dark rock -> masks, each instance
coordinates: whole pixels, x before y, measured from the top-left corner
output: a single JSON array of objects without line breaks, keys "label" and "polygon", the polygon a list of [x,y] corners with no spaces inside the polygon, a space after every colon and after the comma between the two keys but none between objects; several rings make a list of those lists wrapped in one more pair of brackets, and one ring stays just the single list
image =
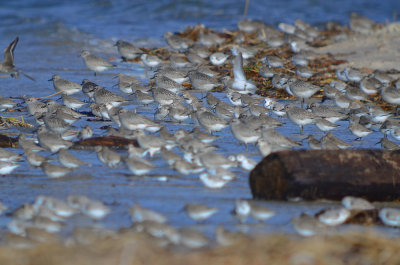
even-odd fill
[{"label": "dark rock", "polygon": [[298,197],[308,200],[323,199],[341,200],[345,196],[350,195],[364,198],[371,201],[391,201],[400,199],[400,151],[366,150],[298,150],[296,151],[285,151],[273,153],[262,160],[250,174],[249,181],[253,197],[259,199],[282,200]]},{"label": "dark rock", "polygon": [[113,136],[104,136],[102,137],[94,137],[87,139],[75,142],[73,148],[76,149],[90,149],[91,147],[100,146],[116,147],[119,148],[126,147],[130,144],[132,144],[137,147],[138,147],[138,142],[134,139],[128,139],[123,137]]}]

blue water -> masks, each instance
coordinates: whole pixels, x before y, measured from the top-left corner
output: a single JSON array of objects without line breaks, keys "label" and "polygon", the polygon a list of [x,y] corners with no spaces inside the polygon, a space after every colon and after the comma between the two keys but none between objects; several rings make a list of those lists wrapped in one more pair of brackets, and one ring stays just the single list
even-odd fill
[{"label": "blue water", "polygon": [[[193,1],[188,0],[174,1],[130,1],[126,0],[110,1],[51,1],[19,0],[15,1],[3,1],[0,5],[0,14],[3,18],[0,23],[2,36],[12,36],[16,33],[29,32],[33,35],[45,31],[49,31],[60,22],[68,28],[79,30],[100,38],[126,37],[130,39],[148,37],[157,39],[166,31],[174,31],[181,30],[186,25],[191,25],[201,23],[214,28],[234,28],[238,19],[242,18],[245,0]],[[282,1],[259,1],[251,0],[248,9],[248,18],[258,19],[270,24],[275,24],[280,22],[293,23],[295,19],[299,18],[313,24],[323,23],[331,20],[343,23],[348,23],[348,15],[352,12],[357,12],[379,22],[391,21],[395,13],[400,10],[400,2],[395,0],[383,1],[356,0],[352,1],[341,0],[335,1],[312,0]],[[13,29],[6,29],[12,25]]]},{"label": "blue water", "polygon": [[[48,79],[56,73],[67,79],[80,83],[82,79],[88,78],[110,89],[116,82],[110,77],[119,72],[134,74],[146,82],[144,70],[140,64],[121,64],[118,69],[96,77],[84,67],[82,59],[78,56],[81,50],[88,49],[106,58],[118,58],[118,53],[112,45],[118,39],[122,39],[146,46],[165,46],[162,36],[166,31],[176,32],[184,29],[188,25],[202,24],[220,30],[224,28],[235,29],[237,21],[243,18],[244,1],[233,0],[211,1],[156,1],[152,0],[142,1],[69,1],[48,1],[20,0],[20,1],[0,1],[0,48],[4,47],[18,35],[20,40],[15,52],[15,65],[36,78],[36,83],[21,77],[17,80],[0,78],[0,94],[5,97],[27,95],[38,97],[52,94],[54,90]],[[127,168],[110,169],[100,164],[94,152],[74,151],[76,155],[91,162],[95,167],[78,169],[72,179],[51,180],[44,176],[41,170],[31,168],[25,163],[11,176],[0,178],[0,200],[13,209],[27,202],[32,202],[37,195],[44,194],[64,199],[68,194],[83,194],[95,199],[100,199],[112,208],[112,213],[101,223],[108,227],[116,228],[131,225],[127,212],[129,207],[135,202],[160,211],[168,217],[172,225],[179,226],[195,225],[182,212],[183,203],[200,202],[220,208],[220,213],[202,225],[201,229],[211,235],[216,225],[223,224],[239,229],[243,228],[230,214],[236,198],[251,198],[246,171],[237,171],[239,178],[220,191],[213,191],[204,188],[195,176],[179,177],[174,171],[166,169],[161,159],[156,158],[153,162],[161,166],[152,175],[166,175],[170,177],[168,182],[161,182],[153,178],[140,178],[130,177]],[[298,18],[317,26],[332,20],[344,24],[348,24],[348,15],[352,12],[357,12],[379,22],[393,21],[400,9],[400,0],[381,1],[349,0],[327,1],[308,0],[286,1],[259,1],[251,0],[249,7],[247,17],[262,20],[268,24],[276,25],[280,22],[292,23]],[[265,231],[292,231],[289,220],[303,211],[311,214],[321,209],[324,204],[268,202],[267,205],[279,213],[261,229]],[[244,151],[244,146],[238,146],[227,128],[216,142],[225,155]],[[378,141],[380,133],[373,133],[361,142],[355,143],[355,147],[377,147],[372,144]],[[345,124],[333,132],[348,141],[353,139]],[[282,133],[293,136],[298,132],[298,128],[291,125],[286,119],[287,126],[279,129]],[[103,123],[90,123],[96,134],[105,134],[100,128]],[[305,126],[305,134],[313,133],[319,138],[316,126]],[[71,220],[72,224],[69,228],[89,222],[78,218]],[[261,160],[255,147],[251,145],[252,159]],[[3,228],[11,218],[3,216],[0,219],[0,227]],[[77,128],[83,126],[83,121],[76,124]],[[82,101],[86,98],[82,95],[78,95]],[[118,93],[117,88],[112,91]]]}]

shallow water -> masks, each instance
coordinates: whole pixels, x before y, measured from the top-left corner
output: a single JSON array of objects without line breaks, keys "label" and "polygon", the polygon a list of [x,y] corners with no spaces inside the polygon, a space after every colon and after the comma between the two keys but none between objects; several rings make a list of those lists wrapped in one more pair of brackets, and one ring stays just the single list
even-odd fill
[{"label": "shallow water", "polygon": [[[9,1],[0,3],[0,30],[1,38],[0,47],[4,47],[16,36],[21,37],[15,53],[15,65],[37,79],[36,83],[24,78],[17,79],[0,78],[1,95],[7,97],[26,95],[38,97],[55,93],[51,82],[46,81],[56,73],[67,79],[80,83],[83,79],[87,78],[119,94],[118,88],[112,88],[116,81],[110,77],[120,72],[133,74],[146,83],[145,69],[139,64],[118,63],[118,68],[96,77],[86,69],[79,55],[81,50],[88,49],[105,58],[119,58],[116,49],[112,46],[116,39],[123,39],[147,46],[165,46],[162,36],[166,31],[180,31],[187,25],[203,24],[218,29],[226,28],[231,29],[236,28],[236,22],[242,18],[244,1],[143,1],[139,4],[132,1],[81,1],[74,3],[70,1]],[[230,215],[236,198],[251,198],[247,172],[240,170],[235,171],[239,178],[220,190],[205,189],[195,175],[181,177],[167,166],[158,155],[152,160],[159,167],[147,177],[133,177],[123,165],[113,170],[101,164],[93,151],[71,151],[75,155],[91,163],[93,167],[83,167],[75,170],[73,176],[57,180],[48,179],[40,169],[30,168],[25,161],[12,175],[0,178],[0,201],[14,209],[26,202],[31,202],[39,195],[48,195],[63,199],[70,194],[80,194],[104,201],[112,209],[112,213],[97,224],[112,228],[127,227],[132,225],[127,211],[134,201],[165,214],[173,226],[195,225],[181,210],[186,203],[203,203],[220,208],[219,213],[197,227],[210,236],[217,225],[223,224],[229,227],[254,233],[260,230],[274,232],[293,232],[289,219],[303,212],[311,214],[332,203],[322,202],[308,203],[264,202],[278,214],[261,226],[250,220],[250,225],[242,225]],[[248,13],[249,18],[260,19],[271,25],[280,22],[292,23],[297,17],[315,25],[331,20],[348,23],[348,13],[355,11],[379,22],[391,21],[396,10],[400,10],[400,3],[396,1],[322,1],[300,0],[296,1],[251,1]],[[221,137],[215,143],[223,155],[245,152],[245,146],[237,144],[228,128],[217,134]],[[379,148],[375,144],[382,135],[376,131],[361,141],[352,143],[358,148]],[[354,139],[347,127],[348,121],[343,121],[333,133],[348,142]],[[298,127],[283,119],[286,124],[277,130],[286,135],[300,139]],[[69,220],[64,234],[77,226],[93,224],[88,218],[76,216]],[[305,126],[305,135],[312,134],[319,138],[323,135],[314,125]],[[102,122],[89,122],[97,135],[106,133],[100,127],[106,125]],[[179,128],[192,129],[193,123],[186,125],[176,125],[165,123],[170,131],[174,131]],[[250,146],[251,158],[258,161],[262,158],[254,146]],[[139,113],[152,116],[154,109],[153,105],[146,109],[139,109]],[[4,229],[10,218],[4,214],[0,218],[0,227]],[[33,121],[24,113],[7,113],[6,116],[24,115],[27,121]],[[79,129],[87,123],[84,119],[74,124]],[[169,181],[159,181],[158,176],[167,176]],[[218,97],[226,99],[222,93],[216,93]],[[84,95],[80,94],[77,98],[84,100]]]}]

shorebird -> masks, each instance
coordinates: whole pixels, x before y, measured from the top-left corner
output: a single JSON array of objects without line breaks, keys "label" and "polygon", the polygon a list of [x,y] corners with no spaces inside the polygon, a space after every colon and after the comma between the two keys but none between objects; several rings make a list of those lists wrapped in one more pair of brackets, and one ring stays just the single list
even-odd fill
[{"label": "shorebird", "polygon": [[129,213],[130,213],[132,222],[140,222],[151,221],[159,223],[166,223],[168,219],[163,215],[162,214],[152,210],[143,207],[137,203],[130,208]]},{"label": "shorebird", "polygon": [[119,119],[123,128],[134,131],[135,130],[142,130],[144,129],[151,132],[156,132],[160,130],[162,126],[156,123],[155,121],[135,112],[125,109],[121,109],[119,112]]},{"label": "shorebird", "polygon": [[349,124],[349,128],[352,133],[358,137],[354,140],[361,140],[361,138],[366,136],[372,133],[373,131],[360,124],[359,121],[354,121]]},{"label": "shorebird", "polygon": [[100,220],[104,218],[105,216],[109,214],[111,210],[100,201],[94,200],[89,200],[89,201],[85,203],[81,209],[82,213],[90,218],[94,220]]},{"label": "shorebird", "polygon": [[341,108],[345,109],[349,108],[353,101],[348,98],[345,94],[341,93],[336,93],[334,100],[336,105]]},{"label": "shorebird", "polygon": [[309,60],[306,55],[305,57],[303,54],[297,54],[293,56],[292,56],[291,60],[294,65],[297,66],[307,66],[307,65],[309,61]]},{"label": "shorebird", "polygon": [[2,148],[0,148],[0,161],[9,162],[19,162],[23,161],[22,157],[20,155]]},{"label": "shorebird", "polygon": [[232,133],[236,139],[240,142],[245,144],[246,146],[246,153],[248,150],[248,144],[251,143],[256,143],[259,138],[261,137],[261,133],[250,128],[244,123],[242,123],[239,119],[235,119],[230,123],[231,127]]},{"label": "shorebird", "polygon": [[397,107],[400,103],[400,90],[394,87],[390,86],[386,86],[381,89],[381,93],[382,99],[386,102],[390,104],[393,104],[393,111],[395,111]]},{"label": "shorebird", "polygon": [[113,68],[117,67],[116,66],[112,64],[98,56],[90,53],[89,51],[82,51],[81,54],[82,59],[83,57],[84,62],[88,69],[94,71],[94,75],[97,75],[98,72],[102,72],[109,69]]},{"label": "shorebird", "polygon": [[117,47],[120,54],[123,60],[132,60],[144,53],[143,52],[141,49],[134,45],[126,41],[120,40],[119,40],[113,45]]},{"label": "shorebird", "polygon": [[348,81],[356,82],[359,83],[362,79],[364,76],[365,75],[358,70],[353,68],[345,68],[344,71],[345,76],[346,76]]},{"label": "shorebird", "polygon": [[88,165],[88,163],[81,160],[76,157],[68,152],[67,150],[63,149],[61,149],[58,153],[58,157],[61,164],[66,167],[69,168],[78,168],[79,166]]},{"label": "shorebird", "polygon": [[0,175],[7,175],[9,174],[18,167],[20,166],[20,165],[13,162],[0,161]]},{"label": "shorebird", "polygon": [[210,242],[210,239],[203,235],[203,233],[195,230],[192,228],[186,227],[182,227],[184,228],[179,229],[179,240],[181,245],[187,248],[193,249],[197,249],[206,247]]},{"label": "shorebird", "polygon": [[202,221],[207,219],[218,212],[218,210],[217,208],[213,208],[203,204],[186,204],[184,207],[184,209],[187,215],[192,219],[196,221]]},{"label": "shorebird", "polygon": [[259,222],[262,222],[267,220],[276,215],[276,212],[260,204],[252,202],[249,202],[251,207],[250,212],[250,216],[255,219]]},{"label": "shorebird", "polygon": [[294,147],[301,146],[301,144],[283,135],[274,129],[273,128],[263,127],[261,131],[262,137],[266,142],[272,145],[276,145],[277,146],[290,148]]},{"label": "shorebird", "polygon": [[377,143],[377,144],[380,143],[382,148],[382,149],[387,150],[400,150],[400,146],[396,143],[391,141],[388,139],[384,137],[378,142]]},{"label": "shorebird", "polygon": [[174,169],[178,172],[183,175],[195,174],[204,171],[204,167],[199,166],[193,163],[191,163],[187,161],[184,159],[178,159],[173,162],[172,167]]},{"label": "shorebird", "polygon": [[313,136],[314,135],[309,135],[306,139],[308,140],[309,148],[312,150],[320,150],[322,149],[321,144],[322,143]]},{"label": "shorebird", "polygon": [[240,220],[240,222],[244,222],[250,214],[251,212],[251,206],[248,200],[241,199],[237,199],[235,202],[235,207],[233,211],[234,216]]},{"label": "shorebird", "polygon": [[271,110],[278,116],[285,116],[286,114],[285,107],[286,106],[279,102],[278,102],[271,98],[267,98],[269,97],[265,98],[264,107]]},{"label": "shorebird", "polygon": [[285,109],[290,120],[295,124],[299,126],[300,126],[300,134],[304,133],[303,132],[303,126],[306,125],[314,123],[315,119],[315,115],[312,113],[301,108],[291,105],[289,105],[289,104],[285,106]]},{"label": "shorebird", "polygon": [[228,54],[225,54],[221,52],[217,52],[210,55],[210,61],[213,65],[218,66],[223,65],[225,63],[229,56]]},{"label": "shorebird", "polygon": [[269,79],[273,77],[276,73],[274,69],[264,64],[263,63],[259,69],[259,73],[262,77],[266,78],[270,78]]},{"label": "shorebird", "polygon": [[146,149],[152,158],[154,156],[153,155],[159,152],[160,152],[161,148],[164,147],[168,149],[172,149],[173,145],[174,144],[169,144],[161,138],[157,136],[151,134],[145,135],[147,134],[142,134],[137,137],[138,145],[139,143],[140,147]]},{"label": "shorebird", "polygon": [[340,125],[338,125],[336,124],[331,122],[326,119],[322,118],[317,118],[315,121],[316,126],[322,131],[329,131],[334,129]]},{"label": "shorebird", "polygon": [[335,108],[330,107],[322,105],[320,105],[316,103],[311,103],[308,107],[307,109],[311,109],[314,114],[318,117],[328,120],[330,122],[334,123],[340,120],[347,118],[347,115],[346,115],[335,110]]},{"label": "shorebird", "polygon": [[116,152],[105,146],[98,146],[94,149],[97,153],[98,158],[101,162],[105,164],[109,167],[113,168],[118,166],[118,165],[121,161],[121,156]]},{"label": "shorebird", "polygon": [[194,110],[185,107],[184,105],[180,104],[174,104],[170,106],[169,111],[169,115],[172,121],[176,121],[180,123],[185,120],[189,119],[193,111]]},{"label": "shorebird", "polygon": [[209,31],[206,34],[202,28],[199,33],[199,43],[209,48],[223,43],[224,41],[225,43],[225,39],[221,37],[217,34],[213,32]]},{"label": "shorebird", "polygon": [[372,95],[377,93],[379,88],[383,85],[382,84],[380,81],[373,77],[364,77],[361,81],[359,87],[363,92],[369,95]]},{"label": "shorebird", "polygon": [[193,88],[202,91],[209,91],[218,86],[220,84],[219,83],[217,79],[206,74],[198,71],[197,70],[193,70],[188,72],[188,76],[192,85]]},{"label": "shorebird", "polygon": [[66,149],[72,146],[73,142],[63,140],[60,136],[51,132],[46,130],[45,126],[40,126],[37,130],[37,135],[40,146],[44,147],[45,149],[49,150],[53,153],[57,152],[61,149]]},{"label": "shorebird", "polygon": [[140,175],[144,175],[151,171],[154,167],[154,165],[150,163],[150,162],[139,156],[135,155],[134,155],[125,159],[125,163],[130,171],[135,175],[142,176]]},{"label": "shorebird", "polygon": [[201,131],[199,127],[195,127],[192,131],[193,134],[195,138],[196,138],[202,142],[205,143],[210,143],[214,141],[218,138],[218,136],[212,135]]},{"label": "shorebird", "polygon": [[311,70],[311,69],[305,66],[297,66],[296,69],[296,74],[301,77],[303,78],[307,78],[307,79],[311,77],[315,74],[315,72]]},{"label": "shorebird", "polygon": [[307,82],[303,81],[293,78],[292,78],[287,81],[286,85],[286,89],[288,93],[301,99],[302,103],[301,102],[301,107],[303,107],[304,101],[309,98],[321,89],[320,87]]},{"label": "shorebird", "polygon": [[370,210],[375,209],[374,205],[373,205],[368,201],[362,198],[355,197],[351,196],[345,196],[342,200],[342,205],[346,208],[350,210]]},{"label": "shorebird", "polygon": [[224,119],[217,116],[212,113],[204,108],[205,109],[198,110],[196,113],[196,117],[199,123],[203,128],[207,129],[209,133],[213,132],[214,131],[220,131],[229,125],[229,123],[225,120]]},{"label": "shorebird", "polygon": [[252,159],[247,157],[246,155],[242,154],[237,154],[236,156],[232,156],[235,157],[232,159],[236,160],[241,168],[247,171],[250,171],[254,169],[258,162]]},{"label": "shorebird", "polygon": [[18,104],[11,99],[12,98],[2,97],[0,95],[0,111],[5,111],[6,109],[10,109],[16,106]]},{"label": "shorebird", "polygon": [[211,54],[211,52],[208,47],[207,47],[203,45],[196,45],[192,47],[188,50],[192,53],[195,54],[201,58],[204,59],[208,58]]},{"label": "shorebird", "polygon": [[337,226],[343,224],[349,218],[351,213],[348,209],[343,207],[344,208],[330,209],[325,211],[321,214],[318,217],[319,221],[329,226]]},{"label": "shorebird", "polygon": [[182,101],[182,98],[176,94],[166,89],[162,88],[153,88],[152,91],[154,101],[160,105],[170,105],[174,103],[174,102],[178,102]]},{"label": "shorebird", "polygon": [[141,60],[146,67],[152,69],[150,68],[155,68],[159,66],[162,62],[161,58],[160,60],[156,55],[145,54],[145,53],[140,56]]},{"label": "shorebird", "polygon": [[324,136],[321,139],[321,145],[322,149],[344,149],[351,148],[352,146],[351,144],[347,143],[329,132]]},{"label": "shorebird", "polygon": [[207,103],[211,108],[215,108],[216,106],[220,101],[220,100],[213,95],[212,92],[207,92],[206,97]]},{"label": "shorebird", "polygon": [[37,167],[41,166],[42,163],[47,161],[49,159],[35,152],[28,149],[28,150],[25,151],[26,159],[28,161],[29,165],[34,166],[32,167]]},{"label": "shorebird", "polygon": [[171,48],[176,51],[182,52],[186,51],[189,47],[193,45],[193,41],[190,39],[178,36],[177,34],[174,34],[170,32],[166,32],[163,36]]},{"label": "shorebird", "polygon": [[318,220],[308,215],[304,214],[302,214],[302,215],[298,217],[294,217],[291,221],[292,224],[297,233],[301,235],[306,237],[315,235],[315,234],[323,232],[327,229],[326,228],[325,224],[324,224]]},{"label": "shorebird", "polygon": [[224,156],[220,154],[215,152],[209,151],[210,152],[205,152],[199,155],[200,163],[210,171],[217,171],[217,169],[221,167],[221,168],[228,169],[236,166],[236,163],[230,160]]},{"label": "shorebird", "polygon": [[217,115],[218,116],[224,119],[229,120],[233,119],[235,115],[229,108],[226,108],[226,104],[224,104],[221,102],[215,106],[215,112]]},{"label": "shorebird", "polygon": [[170,91],[176,94],[181,92],[184,88],[182,85],[169,78],[165,76],[160,74],[156,74],[154,78],[156,87],[158,88],[162,88]]},{"label": "shorebird", "polygon": [[352,86],[349,85],[346,90],[346,96],[351,100],[365,100],[367,94],[363,92],[360,88]]},{"label": "shorebird", "polygon": [[18,139],[18,144],[26,153],[26,151],[35,152],[44,151],[45,149],[41,147],[36,144],[36,140],[32,138],[27,138],[26,135],[22,134],[21,134]]},{"label": "shorebird", "polygon": [[111,103],[114,107],[118,107],[123,104],[127,102],[127,100],[125,98],[115,94],[108,90],[100,86],[96,86],[96,89],[95,87],[93,97],[96,104],[102,104]]},{"label": "shorebird", "polygon": [[187,68],[192,66],[192,65],[188,60],[185,54],[176,54],[174,53],[170,55],[169,59],[170,63],[169,63],[172,67],[179,68]]},{"label": "shorebird", "polygon": [[2,73],[9,74],[11,77],[18,78],[20,73],[33,81],[37,81],[32,77],[30,76],[18,69],[14,66],[14,51],[18,42],[19,38],[17,36],[4,50],[4,60],[1,62],[0,67],[0,73]]},{"label": "shorebird", "polygon": [[399,227],[400,225],[400,209],[394,208],[384,208],[379,211],[379,216],[382,222],[386,225],[390,226]]},{"label": "shorebird", "polygon": [[72,169],[62,166],[60,166],[48,163],[49,162],[43,162],[41,165],[43,172],[50,178],[59,178],[63,177],[72,171]]},{"label": "shorebird", "polygon": [[245,234],[238,232],[233,232],[226,229],[221,225],[220,225],[216,228],[215,233],[215,238],[216,242],[218,245],[227,246],[235,244],[237,242],[244,242],[245,240],[249,240],[249,239]]},{"label": "shorebird", "polygon": [[118,86],[122,92],[126,93],[127,94],[131,94],[135,91],[132,89],[136,86],[140,86],[140,81],[135,78],[134,76],[128,75],[121,73],[120,73],[112,78],[118,78],[118,83],[113,86]]},{"label": "shorebird", "polygon": [[261,60],[264,62],[271,68],[280,68],[284,66],[284,62],[279,57],[270,55],[265,57]]},{"label": "shorebird", "polygon": [[62,78],[58,75],[56,74],[52,76],[52,78],[48,80],[51,81],[53,81],[53,85],[55,89],[58,93],[60,90],[63,94],[67,95],[71,95],[79,92],[82,91],[82,85]]},{"label": "shorebird", "polygon": [[204,185],[206,187],[210,189],[218,189],[222,188],[227,184],[231,181],[230,180],[225,178],[222,176],[218,174],[203,173],[199,175],[199,178]]},{"label": "shorebird", "polygon": [[382,84],[388,84],[395,80],[388,74],[388,73],[377,70],[375,70],[374,73],[374,78]]},{"label": "shorebird", "polygon": [[171,66],[161,66],[157,73],[158,74],[162,75],[178,83],[178,84],[182,84],[184,82],[188,81],[188,79],[187,74],[179,70],[178,70]]},{"label": "shorebird", "polygon": [[70,96],[66,95],[67,94],[62,94],[61,97],[64,104],[66,106],[74,110],[76,110],[80,108],[85,105],[87,105],[87,103]]}]

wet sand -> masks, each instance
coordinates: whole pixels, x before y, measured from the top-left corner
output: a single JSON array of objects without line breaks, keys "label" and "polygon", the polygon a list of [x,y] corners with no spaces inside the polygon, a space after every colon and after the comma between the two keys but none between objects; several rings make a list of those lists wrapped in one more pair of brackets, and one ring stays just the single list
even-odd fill
[{"label": "wet sand", "polygon": [[65,246],[58,244],[40,244],[31,249],[17,249],[9,247],[0,248],[0,264],[5,265],[11,264],[48,265],[80,265],[93,264],[104,265],[109,264],[124,265],[147,264],[229,264],[316,264],[396,264],[400,263],[400,243],[399,239],[388,238],[372,233],[356,234],[352,233],[329,236],[319,236],[311,238],[302,238],[285,235],[276,235],[264,236],[251,241],[238,242],[230,246],[205,249],[189,252],[182,250],[174,250],[159,248],[139,234],[127,233],[116,239],[111,238],[96,240],[95,244]]},{"label": "wet sand", "polygon": [[367,72],[372,70],[370,69],[381,70],[389,70],[393,69],[400,70],[400,23],[391,23],[384,26],[383,28],[372,31],[367,34],[354,34],[347,40],[331,44],[321,48],[315,49],[315,51],[322,54],[331,53],[338,59],[347,61],[346,65],[341,63],[340,67],[349,66],[357,68],[363,68]]}]

